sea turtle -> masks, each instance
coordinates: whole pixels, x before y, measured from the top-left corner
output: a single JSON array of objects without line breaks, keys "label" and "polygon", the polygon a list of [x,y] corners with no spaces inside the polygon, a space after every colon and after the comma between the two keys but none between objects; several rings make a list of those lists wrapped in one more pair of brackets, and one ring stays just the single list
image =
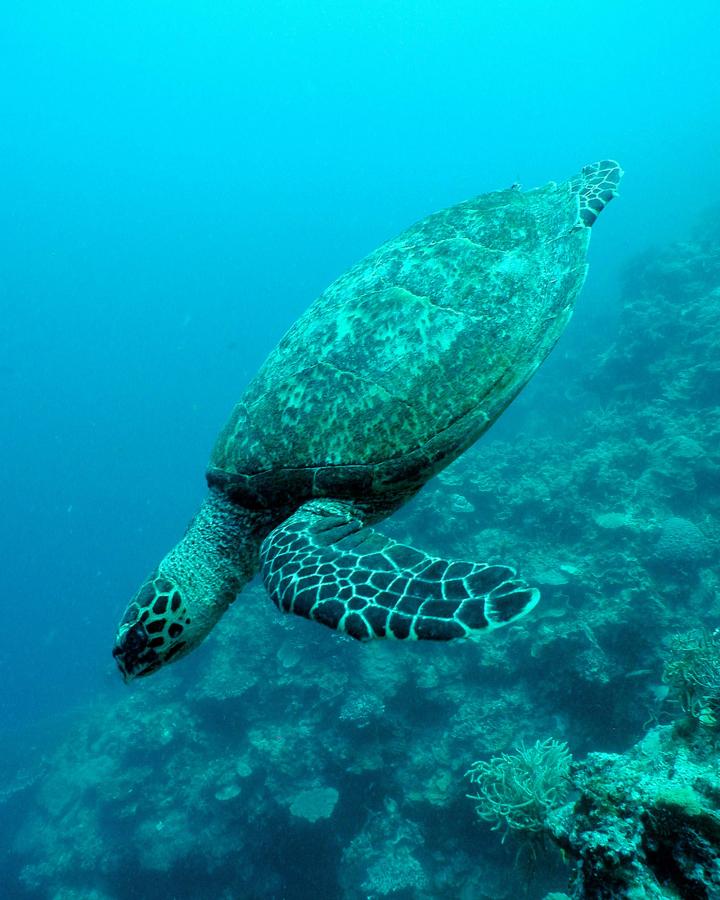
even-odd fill
[{"label": "sea turtle", "polygon": [[614,161],[591,164],[570,180],[526,192],[512,189],[486,194],[427,217],[368,256],[331,285],[290,329],[264,364],[233,411],[214,448],[207,474],[210,493],[182,539],[165,557],[130,602],[119,627],[113,652],[124,679],[147,675],[196,648],[258,569],[275,605],[361,640],[380,638],[445,640],[471,636],[518,619],[534,607],[540,595],[507,566],[436,558],[383,536],[370,527],[395,512],[440,470],[468,448],[495,421],[544,360],[565,327],[585,277],[590,225],[616,193],[622,171]]}]

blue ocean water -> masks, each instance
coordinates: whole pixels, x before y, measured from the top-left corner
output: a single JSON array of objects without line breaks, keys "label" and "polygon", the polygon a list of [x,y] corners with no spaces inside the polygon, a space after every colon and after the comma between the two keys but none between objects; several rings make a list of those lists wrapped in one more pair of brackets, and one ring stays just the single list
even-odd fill
[{"label": "blue ocean water", "polygon": [[[139,582],[177,539],[205,494],[204,469],[216,435],[245,386],[281,335],[321,290],[351,264],[419,218],[476,194],[520,183],[526,188],[564,179],[595,159],[618,158],[626,173],[620,195],[594,228],[588,280],[569,330],[537,379],[486,440],[521,447],[527,433],[564,441],[576,416],[605,403],[574,375],[590,357],[599,359],[616,341],[623,311],[622,274],[637,255],[688,240],[702,211],[720,199],[717,45],[720,14],[715,3],[457,2],[367,0],[363,2],[107,2],[63,4],[30,1],[0,9],[0,476],[2,487],[3,637],[0,659],[0,756],[7,784],[20,763],[52,756],[88,710],[112,710],[128,697],[110,655],[117,621]],[[282,873],[268,849],[244,888],[223,855],[209,880],[182,884],[183,870],[165,867],[161,885],[149,889],[143,873],[159,870],[130,856],[124,887],[109,861],[104,874],[20,880],[23,854],[40,855],[16,806],[2,833],[9,850],[0,872],[2,896],[158,896],[354,897],[368,877],[342,882],[333,874],[354,833],[345,808],[341,839],[323,850],[324,878]],[[172,708],[173,727],[183,729],[185,683],[168,682],[158,697],[152,678],[130,689],[138,708]],[[361,819],[379,816],[391,801],[380,787],[369,789]],[[400,527],[419,540],[435,527],[411,510]],[[426,854],[447,852],[447,836],[439,825],[424,834]],[[264,830],[270,847],[276,825],[259,810],[241,828]],[[326,634],[313,634],[307,645],[339,666]],[[395,896],[440,896],[439,888],[419,880]],[[198,677],[212,661],[206,646],[183,665]],[[442,896],[484,897],[457,876]],[[542,531],[542,498],[525,517],[529,535]],[[586,742],[579,750],[622,750],[640,735],[626,733],[611,747]],[[714,542],[719,528],[710,508],[698,524]],[[479,515],[462,529],[480,532],[500,525],[484,519]],[[309,676],[293,662],[285,691]],[[410,718],[426,738],[431,724],[417,708]],[[96,837],[102,843],[125,834],[117,823]],[[530,452],[537,467],[548,464],[535,442]],[[318,724],[314,741],[331,740],[326,724]],[[383,745],[382,724],[372,720],[373,738]],[[439,804],[425,818],[456,814]],[[695,623],[690,590],[680,598]],[[469,740],[466,769],[478,755]],[[458,853],[473,853],[467,834]],[[316,840],[300,829],[292,841]],[[369,733],[358,730],[358,753]]]}]

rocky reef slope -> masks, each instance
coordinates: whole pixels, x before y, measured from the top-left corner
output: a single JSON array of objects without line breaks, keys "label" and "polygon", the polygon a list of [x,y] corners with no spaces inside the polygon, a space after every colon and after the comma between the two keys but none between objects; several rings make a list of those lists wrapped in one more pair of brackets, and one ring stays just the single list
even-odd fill
[{"label": "rocky reef slope", "polygon": [[[444,473],[394,523],[395,534],[458,557],[511,562],[543,590],[543,601],[531,618],[480,643],[451,646],[362,646],[307,623],[280,617],[257,586],[246,593],[201,654],[136,686],[120,701],[81,711],[61,741],[7,782],[1,794],[8,896],[35,898],[293,898],[498,900],[568,890],[576,897],[719,897],[720,787],[716,779],[714,706],[703,721],[664,674],[674,635],[717,624],[720,600],[720,227],[710,218],[694,238],[638,259],[628,270],[612,346],[599,335],[567,346],[568,359],[554,361],[521,401],[521,431],[498,430]],[[507,841],[476,814],[466,773],[472,763],[550,739],[566,742],[575,759],[568,796],[548,813],[540,841],[512,831]]]}]

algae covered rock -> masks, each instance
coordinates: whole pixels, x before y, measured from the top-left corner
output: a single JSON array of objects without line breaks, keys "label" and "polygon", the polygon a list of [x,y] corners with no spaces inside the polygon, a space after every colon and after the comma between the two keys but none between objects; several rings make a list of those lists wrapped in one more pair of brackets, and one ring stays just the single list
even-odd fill
[{"label": "algae covered rock", "polygon": [[712,900],[720,895],[720,781],[713,740],[706,739],[686,740],[668,725],[653,730],[635,747],[625,755],[594,753],[574,768],[573,783],[581,796],[556,817],[551,828],[554,839],[575,862],[572,883],[574,900],[619,900],[635,898],[694,898]]}]

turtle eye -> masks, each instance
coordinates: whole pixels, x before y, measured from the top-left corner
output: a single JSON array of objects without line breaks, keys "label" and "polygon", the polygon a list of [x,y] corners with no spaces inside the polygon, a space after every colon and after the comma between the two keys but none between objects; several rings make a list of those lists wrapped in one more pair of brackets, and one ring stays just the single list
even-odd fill
[{"label": "turtle eye", "polygon": [[113,656],[125,680],[146,672],[148,667],[157,662],[157,655],[153,649],[149,647],[150,639],[143,623],[139,621],[119,636],[113,651]]},{"label": "turtle eye", "polygon": [[124,638],[123,645],[124,651],[129,654],[139,654],[144,650],[148,643],[148,636],[143,625],[138,622],[127,632]]}]

